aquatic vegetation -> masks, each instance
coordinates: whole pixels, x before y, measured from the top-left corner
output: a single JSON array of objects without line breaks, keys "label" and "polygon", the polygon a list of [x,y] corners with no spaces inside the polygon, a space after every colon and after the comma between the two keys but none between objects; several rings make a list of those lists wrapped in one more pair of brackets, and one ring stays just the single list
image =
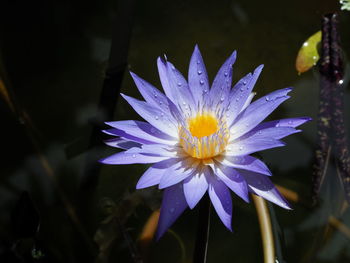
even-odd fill
[{"label": "aquatic vegetation", "polygon": [[271,174],[267,166],[260,160],[250,155],[256,152],[286,145],[280,139],[301,131],[295,128],[306,122],[310,118],[294,118],[265,122],[261,122],[283,102],[288,99],[291,88],[277,90],[251,103],[254,96],[253,88],[264,66],[258,66],[253,73],[246,74],[231,90],[232,76],[232,67],[236,59],[236,52],[232,53],[219,70],[210,88],[207,72],[200,51],[196,45],[190,62],[188,82],[176,68],[166,59],[158,58],[158,71],[165,95],[135,74],[131,73],[137,87],[145,101],[140,101],[123,94],[123,97],[146,122],[132,120],[107,122],[112,128],[103,131],[118,138],[106,141],[108,145],[126,150],[101,160],[102,163],[111,164],[155,163],[142,175],[137,184],[137,189],[158,185],[159,189],[165,189],[159,219],[157,237],[161,237],[187,207],[194,208],[207,191],[211,202],[224,225],[231,231],[232,203],[229,189],[249,203],[249,192],[258,195],[286,209],[290,209],[288,203],[268,178]]},{"label": "aquatic vegetation", "polygon": [[341,10],[346,10],[350,11],[350,4],[349,0],[341,0],[339,1],[341,5]]},{"label": "aquatic vegetation", "polygon": [[322,31],[318,31],[308,38],[302,45],[302,46],[299,51],[296,60],[296,69],[299,74],[307,71],[314,66],[315,66],[318,61],[320,56],[318,52],[317,47],[321,40],[322,35]]}]

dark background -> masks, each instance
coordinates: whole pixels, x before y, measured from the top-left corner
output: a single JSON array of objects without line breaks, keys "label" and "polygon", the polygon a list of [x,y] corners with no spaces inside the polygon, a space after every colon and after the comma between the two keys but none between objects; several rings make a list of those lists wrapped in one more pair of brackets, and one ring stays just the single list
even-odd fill
[{"label": "dark background", "polygon": [[[98,173],[98,180],[81,195],[80,189],[91,151],[87,151],[92,129],[104,115],[97,109],[108,64],[113,28],[126,29],[112,39],[122,45],[121,50],[128,50],[126,70],[122,79],[121,92],[140,98],[127,70],[131,70],[160,88],[156,64],[157,57],[165,54],[187,76],[188,64],[195,44],[199,44],[211,81],[220,66],[233,50],[239,51],[234,70],[235,81],[261,64],[266,65],[255,89],[258,97],[276,89],[293,86],[292,98],[284,103],[270,119],[309,115],[316,120],[318,107],[318,75],[315,69],[298,76],[295,68],[295,59],[301,45],[311,35],[319,30],[322,15],[334,11],[340,12],[340,29],[345,58],[350,49],[350,11],[340,11],[338,1],[272,1],[227,1],[173,1],[165,0],[145,1],[137,0],[125,16],[133,19],[132,25],[116,18],[125,4],[122,0],[78,1],[40,1],[2,0],[0,4],[0,73],[12,95],[31,121],[32,125],[28,134],[27,122],[13,113],[4,100],[0,101],[1,120],[0,137],[1,162],[0,171],[0,233],[2,262],[94,262],[98,254],[98,262],[133,262],[130,251],[151,212],[159,207],[161,193],[155,188],[135,192],[136,181],[147,167],[142,165],[116,166],[104,166]],[[313,209],[293,203],[294,211],[287,211],[275,206],[270,207],[275,213],[273,222],[280,235],[281,253],[285,262],[307,262],[310,253],[314,255],[312,262],[344,262],[350,259],[349,237],[335,230],[323,242],[321,238],[328,216],[333,213],[335,194],[343,194],[335,178],[329,178],[322,195],[325,200],[319,208]],[[233,234],[226,230],[214,212],[212,216],[208,255],[208,262],[263,262],[262,249],[258,224],[254,207],[234,197]],[[316,121],[302,127],[304,132],[287,139],[288,146],[263,152],[261,156],[274,173],[273,181],[297,192],[306,199],[310,199],[312,157],[316,132]],[[149,250],[149,262],[191,262],[198,212],[195,208],[184,213],[160,242],[152,244]],[[139,119],[136,113],[120,98],[113,119]],[[92,159],[110,154],[113,150],[102,147],[94,151]],[[36,212],[40,217],[40,229],[26,235],[17,229],[36,229]],[[117,211],[119,222],[102,221],[111,215],[111,210]],[[79,220],[76,224],[67,210],[72,205],[77,212]],[[44,168],[41,157],[47,159],[53,173]],[[34,245],[44,256],[32,257]],[[342,219],[345,224],[350,223],[346,213]],[[100,246],[100,252],[93,242],[93,236]],[[125,39],[131,29],[130,42]],[[102,235],[101,239],[96,239],[96,231]],[[347,87],[349,73],[344,80]],[[350,96],[347,88],[345,99]]]}]

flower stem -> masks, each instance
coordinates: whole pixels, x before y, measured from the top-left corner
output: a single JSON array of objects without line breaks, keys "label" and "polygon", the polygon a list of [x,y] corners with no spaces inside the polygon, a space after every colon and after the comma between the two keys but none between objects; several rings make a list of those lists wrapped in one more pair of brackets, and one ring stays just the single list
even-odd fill
[{"label": "flower stem", "polygon": [[267,263],[274,263],[275,261],[275,255],[274,240],[272,231],[271,220],[268,208],[266,204],[266,201],[261,197],[253,194],[252,197],[253,200],[255,205],[258,217],[260,228],[263,246],[264,258],[264,262]]},{"label": "flower stem", "polygon": [[206,194],[202,199],[200,203],[199,212],[198,224],[196,240],[194,252],[193,262],[196,263],[205,263],[207,258],[207,252],[209,235],[210,217],[210,209],[211,205],[210,203],[209,196]]}]

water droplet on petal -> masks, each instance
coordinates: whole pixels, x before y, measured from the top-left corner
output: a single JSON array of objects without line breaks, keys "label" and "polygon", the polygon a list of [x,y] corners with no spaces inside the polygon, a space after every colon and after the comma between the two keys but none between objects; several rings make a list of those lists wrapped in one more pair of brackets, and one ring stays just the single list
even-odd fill
[{"label": "water droplet on petal", "polygon": [[241,146],[240,145],[239,150],[243,150],[243,146]]},{"label": "water droplet on petal", "polygon": [[180,87],[182,84],[183,83],[179,82],[176,84]]},{"label": "water droplet on petal", "polygon": [[204,83],[204,81],[202,80],[200,80],[200,84],[203,85]]},{"label": "water droplet on petal", "polygon": [[223,100],[225,99],[223,95],[220,99],[221,101],[225,101]]},{"label": "water droplet on petal", "polygon": [[244,90],[243,86],[242,88],[241,86],[240,91],[243,92]]},{"label": "water droplet on petal", "polygon": [[237,103],[239,100],[239,98],[236,98]]},{"label": "water droplet on petal", "polygon": [[290,124],[293,124],[293,122],[294,121],[290,120],[289,119],[288,124],[292,125]]},{"label": "water droplet on petal", "polygon": [[243,85],[246,85],[247,83],[247,81],[243,81]]},{"label": "water droplet on petal", "polygon": [[265,98],[266,101],[269,101],[270,99],[267,95]]},{"label": "water droplet on petal", "polygon": [[157,120],[160,118],[156,115],[155,118]]},{"label": "water droplet on petal", "polygon": [[197,64],[200,64],[200,60],[197,60]]},{"label": "water droplet on petal", "polygon": [[154,97],[157,98],[159,96],[156,94],[154,94]]},{"label": "water droplet on petal", "polygon": [[228,73],[226,72],[224,72],[224,76],[227,77],[228,75]]},{"label": "water droplet on petal", "polygon": [[199,70],[197,71],[198,75],[201,75],[203,73],[201,72],[203,71]]},{"label": "water droplet on petal", "polygon": [[133,154],[132,157],[135,158],[136,158],[136,154]]}]

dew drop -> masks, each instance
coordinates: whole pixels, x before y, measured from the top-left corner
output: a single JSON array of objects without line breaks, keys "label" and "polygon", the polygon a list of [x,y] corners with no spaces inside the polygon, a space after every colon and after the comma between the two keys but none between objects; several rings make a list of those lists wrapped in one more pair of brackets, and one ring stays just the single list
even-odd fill
[{"label": "dew drop", "polygon": [[239,150],[243,150],[243,146],[241,146],[240,145]]},{"label": "dew drop", "polygon": [[179,82],[176,84],[180,87],[182,84],[183,83]]},{"label": "dew drop", "polygon": [[165,116],[164,115],[163,111],[161,114],[161,117]]},{"label": "dew drop", "polygon": [[206,89],[204,89],[203,92],[206,93],[209,91]]},{"label": "dew drop", "polygon": [[197,71],[198,75],[201,75],[203,73],[201,72],[203,71],[199,70]]},{"label": "dew drop", "polygon": [[226,72],[224,72],[224,76],[227,77],[228,75],[228,73]]},{"label": "dew drop", "polygon": [[197,60],[197,64],[200,64],[200,60]]},{"label": "dew drop", "polygon": [[155,119],[158,120],[160,118],[157,116],[155,116]]},{"label": "dew drop", "polygon": [[245,81],[243,81],[243,85],[246,85],[248,83]]},{"label": "dew drop", "polygon": [[293,124],[293,122],[294,121],[290,120],[289,119],[288,124],[292,125],[290,124]]},{"label": "dew drop", "polygon": [[221,101],[225,101],[223,100],[225,99],[223,95],[220,99]]},{"label": "dew drop", "polygon": [[242,88],[241,86],[240,91],[243,92],[244,90],[243,86]]},{"label": "dew drop", "polygon": [[204,83],[204,81],[202,80],[200,80],[200,84],[203,85]]},{"label": "dew drop", "polygon": [[236,98],[237,103],[239,100],[239,98]]},{"label": "dew drop", "polygon": [[181,103],[184,105],[186,105],[186,102]]},{"label": "dew drop", "polygon": [[159,104],[162,105],[164,103],[161,101],[159,101]]},{"label": "dew drop", "polygon": [[159,96],[156,94],[154,94],[154,97],[157,98]]},{"label": "dew drop", "polygon": [[136,158],[136,154],[133,154],[132,157],[135,158]]},{"label": "dew drop", "polygon": [[271,99],[269,97],[265,97],[265,100],[268,101]]}]

